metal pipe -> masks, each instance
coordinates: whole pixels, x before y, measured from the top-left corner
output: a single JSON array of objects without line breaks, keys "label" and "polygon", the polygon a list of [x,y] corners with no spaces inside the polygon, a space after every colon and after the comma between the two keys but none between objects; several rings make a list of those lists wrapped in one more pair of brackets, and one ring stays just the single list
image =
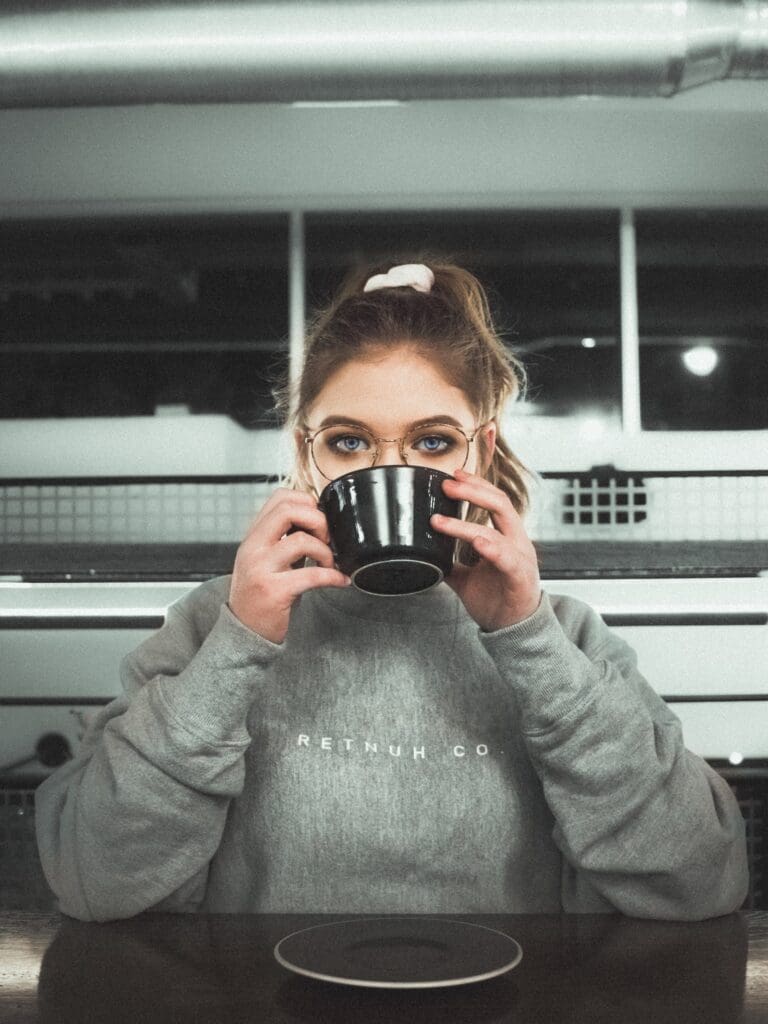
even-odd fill
[{"label": "metal pipe", "polygon": [[291,383],[295,384],[300,376],[303,362],[306,312],[305,305],[305,248],[304,215],[302,210],[293,210],[290,216],[289,247],[289,376]]},{"label": "metal pipe", "polygon": [[641,405],[639,359],[639,323],[637,281],[636,241],[634,215],[632,209],[622,209],[620,217],[620,257],[621,361],[622,429],[625,434],[638,434],[641,430]]},{"label": "metal pipe", "polygon": [[61,0],[55,10],[0,14],[0,108],[52,107],[169,103],[361,101],[586,95],[670,96],[683,89],[729,77],[768,78],[768,0],[439,0],[291,0],[231,3],[140,3],[116,7]]}]

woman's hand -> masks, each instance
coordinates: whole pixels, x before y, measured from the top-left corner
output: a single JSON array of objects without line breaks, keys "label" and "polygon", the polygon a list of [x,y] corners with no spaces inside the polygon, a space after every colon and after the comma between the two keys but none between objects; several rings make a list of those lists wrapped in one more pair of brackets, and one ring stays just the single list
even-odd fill
[{"label": "woman's hand", "polygon": [[431,526],[443,533],[467,541],[480,556],[479,563],[470,567],[456,564],[446,581],[456,592],[472,617],[484,631],[490,632],[518,622],[533,614],[540,602],[541,591],[536,552],[524,529],[520,516],[505,493],[480,476],[457,470],[454,478],[443,482],[444,493],[459,501],[467,501],[490,512],[493,526],[486,526],[436,514],[431,517]]},{"label": "woman's hand", "polygon": [[[305,591],[323,586],[344,587],[352,581],[335,567],[330,547],[327,521],[313,497],[307,493],[280,487],[268,499],[240,545],[235,560],[228,604],[232,612],[243,624],[274,643],[282,643],[288,631],[291,607],[298,596]],[[304,568],[293,568],[293,563],[302,562],[308,556],[318,565]]]}]

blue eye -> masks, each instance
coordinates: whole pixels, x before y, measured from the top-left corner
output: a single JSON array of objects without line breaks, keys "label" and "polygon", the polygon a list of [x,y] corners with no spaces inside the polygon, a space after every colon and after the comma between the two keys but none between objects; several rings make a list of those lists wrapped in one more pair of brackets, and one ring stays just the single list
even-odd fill
[{"label": "blue eye", "polygon": [[447,450],[453,445],[453,441],[449,438],[443,437],[436,435],[428,435],[420,439],[415,445],[424,444],[423,450],[428,453],[434,454],[441,453]]},{"label": "blue eye", "polygon": [[356,454],[367,449],[364,447],[359,447],[360,444],[365,445],[364,439],[353,435],[342,435],[329,440],[329,447],[335,452],[342,454]]}]

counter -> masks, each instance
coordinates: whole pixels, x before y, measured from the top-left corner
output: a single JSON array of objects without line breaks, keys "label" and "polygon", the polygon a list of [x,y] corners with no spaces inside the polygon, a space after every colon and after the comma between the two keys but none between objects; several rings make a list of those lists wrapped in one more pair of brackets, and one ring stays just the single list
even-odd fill
[{"label": "counter", "polygon": [[181,915],[148,913],[132,919],[101,924],[78,922],[53,913],[7,912],[0,915],[0,1021],[16,1024],[97,1024],[193,1022],[197,1024],[286,1024],[290,1022],[364,1022],[368,1024],[417,1020],[422,1024],[503,1024],[600,1024],[608,1021],[629,1024],[768,1024],[768,912],[749,912],[696,923],[645,921],[614,915],[455,915],[459,919],[503,930],[523,946],[523,962],[505,975],[472,985],[420,991],[375,990],[331,984],[294,975],[276,962],[272,949],[282,937],[301,928],[343,918],[312,915]]}]

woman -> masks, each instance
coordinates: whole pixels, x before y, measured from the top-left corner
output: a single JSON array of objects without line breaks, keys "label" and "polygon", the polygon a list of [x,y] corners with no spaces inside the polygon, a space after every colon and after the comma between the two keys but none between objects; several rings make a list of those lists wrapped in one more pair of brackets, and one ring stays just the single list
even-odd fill
[{"label": "woman", "polygon": [[[194,911],[405,913],[612,911],[646,917],[695,920],[738,909],[748,888],[744,825],[731,790],[708,765],[685,749],[679,721],[637,671],[633,652],[587,605],[541,591],[535,553],[521,519],[527,500],[525,472],[499,433],[503,408],[519,389],[519,369],[494,332],[483,288],[459,266],[434,264],[371,268],[353,275],[311,326],[300,383],[276,396],[297,446],[294,476],[269,498],[239,548],[231,576],[207,582],[171,608],[165,626],[126,658],[121,669],[125,693],[100,713],[79,754],[38,788],[38,840],[44,869],[65,913],[88,920],[127,917],[149,908]],[[445,491],[469,510],[465,519],[435,518],[432,527],[458,539],[458,560],[448,579],[427,593],[393,599],[361,594],[335,566],[317,496],[340,466],[426,460],[446,450],[456,457]]]}]

